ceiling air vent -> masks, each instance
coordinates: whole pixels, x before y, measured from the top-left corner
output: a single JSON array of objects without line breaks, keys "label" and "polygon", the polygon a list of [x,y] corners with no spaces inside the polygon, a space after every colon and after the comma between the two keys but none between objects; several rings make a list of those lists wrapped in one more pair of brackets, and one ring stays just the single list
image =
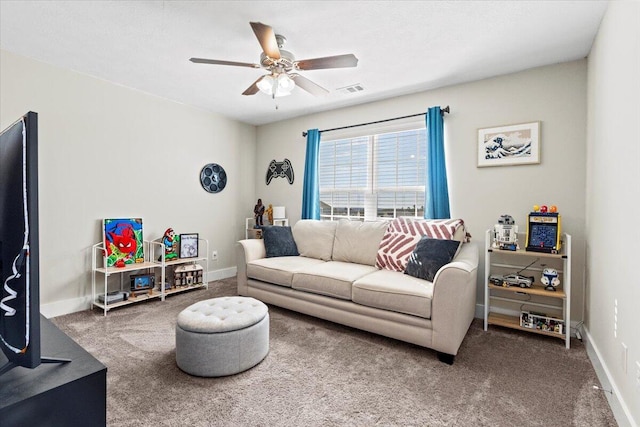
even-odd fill
[{"label": "ceiling air vent", "polygon": [[351,94],[360,92],[364,90],[363,86],[361,84],[357,83],[358,84],[355,84],[340,88],[337,89],[338,92],[345,94]]}]

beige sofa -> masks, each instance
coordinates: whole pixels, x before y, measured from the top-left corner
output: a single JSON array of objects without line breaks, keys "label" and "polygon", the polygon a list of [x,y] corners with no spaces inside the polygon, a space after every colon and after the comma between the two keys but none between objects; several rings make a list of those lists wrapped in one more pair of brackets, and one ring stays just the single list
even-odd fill
[{"label": "beige sofa", "polygon": [[[376,256],[388,223],[384,222],[323,221],[301,220],[291,230],[300,256],[266,257],[264,239],[241,240],[237,246],[237,290],[239,295],[251,296],[264,302],[356,328],[434,349],[442,361],[451,364],[474,317],[478,252],[474,245],[463,243],[452,261],[438,270],[432,282],[407,275],[402,272],[376,268]],[[452,237],[464,241],[465,232],[463,227]]]}]

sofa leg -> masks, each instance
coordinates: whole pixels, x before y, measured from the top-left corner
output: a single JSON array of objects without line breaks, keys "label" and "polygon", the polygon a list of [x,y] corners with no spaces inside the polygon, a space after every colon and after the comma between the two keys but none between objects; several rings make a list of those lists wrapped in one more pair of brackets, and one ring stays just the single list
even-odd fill
[{"label": "sofa leg", "polygon": [[447,354],[448,353],[437,352],[437,356],[440,361],[449,365],[451,365],[454,363],[455,355]]}]

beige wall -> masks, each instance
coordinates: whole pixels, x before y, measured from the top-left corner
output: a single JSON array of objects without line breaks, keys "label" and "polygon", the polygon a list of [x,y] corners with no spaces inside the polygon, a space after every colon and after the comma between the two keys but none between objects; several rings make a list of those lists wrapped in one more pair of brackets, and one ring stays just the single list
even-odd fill
[{"label": "beige wall", "polygon": [[[640,368],[640,337],[638,312],[640,308],[640,280],[636,263],[640,257],[640,230],[637,225],[640,210],[640,2],[610,2],[588,60],[588,105],[587,218],[587,280],[586,329],[614,388],[615,395],[620,399],[628,418],[634,418],[636,425],[640,424],[640,390],[636,384],[636,373]],[[628,347],[627,367],[623,362],[623,343]],[[617,300],[617,336],[615,336],[615,304]]]},{"label": "beige wall", "polygon": [[[39,113],[39,167],[41,258],[41,303],[44,314],[55,315],[85,308],[90,291],[90,247],[101,239],[101,219],[111,217],[134,216],[143,218],[145,239],[159,238],[167,227],[173,227],[176,232],[197,232],[219,251],[219,261],[210,263],[211,274],[233,275],[235,270],[234,244],[243,234],[243,209],[253,203],[255,179],[252,169],[245,166],[255,162],[255,127],[87,76],[55,67],[2,51],[0,59],[0,128],[5,128],[29,110]],[[210,162],[220,163],[229,175],[229,186],[219,194],[209,194],[200,187],[199,178],[201,167]]]},{"label": "beige wall", "polygon": [[[322,129],[421,112],[431,105],[451,105],[452,112],[445,120],[452,216],[464,218],[478,246],[482,244],[483,233],[502,213],[509,213],[523,226],[532,204],[557,204],[563,216],[564,229],[574,237],[574,285],[572,319],[581,319],[583,298],[586,81],[586,61],[577,61],[475,82],[307,116],[258,127],[254,127],[73,72],[2,52],[2,98],[0,122],[3,128],[29,109],[40,113],[40,170],[42,255],[43,273],[48,277],[41,290],[43,305],[86,298],[90,290],[90,246],[100,240],[100,219],[115,216],[142,216],[147,238],[158,237],[168,225],[179,231],[201,233],[220,254],[220,261],[210,264],[210,270],[234,268],[233,243],[244,235],[243,217],[250,216],[255,199],[260,196],[266,204],[284,205],[293,224],[300,216],[305,147],[301,131],[314,127]],[[542,164],[514,167],[476,168],[476,140],[477,128],[540,120]],[[203,191],[197,181],[199,169],[207,162],[221,163],[230,175],[228,189],[214,196]],[[296,176],[293,186],[280,177],[267,186],[265,180],[269,160],[291,159]],[[478,303],[482,303],[482,287],[478,286]]]},{"label": "beige wall", "polygon": [[[265,203],[284,204],[292,223],[300,217],[305,150],[305,140],[300,133],[309,128],[325,129],[424,112],[431,105],[451,106],[451,114],[445,116],[447,162],[452,216],[464,219],[473,237],[474,244],[482,246],[485,230],[493,226],[501,214],[511,214],[524,231],[528,212],[534,204],[556,204],[563,217],[563,229],[572,235],[574,248],[572,315],[574,321],[582,319],[585,240],[586,87],[587,70],[585,59],[475,82],[307,116],[258,127],[256,190]],[[541,165],[482,168],[476,168],[477,128],[541,120]],[[292,161],[297,176],[292,186],[283,179],[274,179],[268,187],[263,176],[271,159],[281,160],[286,157]],[[483,293],[484,261],[481,260],[478,288],[478,303],[483,304]]]}]

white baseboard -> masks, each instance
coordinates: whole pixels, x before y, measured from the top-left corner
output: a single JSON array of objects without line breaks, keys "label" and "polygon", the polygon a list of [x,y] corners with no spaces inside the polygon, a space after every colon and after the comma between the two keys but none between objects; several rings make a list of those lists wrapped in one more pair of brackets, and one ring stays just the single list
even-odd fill
[{"label": "white baseboard", "polygon": [[476,304],[475,308],[475,312],[474,316],[475,318],[484,319],[484,305],[482,304]]},{"label": "white baseboard", "polygon": [[217,280],[220,280],[228,278],[233,277],[237,274],[237,267],[233,266],[228,268],[210,271],[207,274],[207,281],[209,282]]},{"label": "white baseboard", "polygon": [[72,313],[89,309],[91,305],[91,295],[54,302],[46,304],[41,304],[40,309],[41,314],[48,318],[50,318]]},{"label": "white baseboard", "polygon": [[[87,294],[87,296],[53,302],[45,304],[41,304],[40,309],[41,314],[48,318],[55,317],[76,312],[90,309],[91,305],[91,296]],[[207,282],[233,277],[237,274],[237,266],[207,272],[206,278]]]},{"label": "white baseboard", "polygon": [[584,341],[588,356],[593,366],[597,376],[601,384],[602,388],[613,391],[611,393],[603,392],[606,397],[618,424],[621,427],[638,427],[638,424],[634,421],[630,411],[624,400],[620,398],[621,394],[606,364],[603,360],[600,352],[587,328],[583,326],[584,334]]}]

